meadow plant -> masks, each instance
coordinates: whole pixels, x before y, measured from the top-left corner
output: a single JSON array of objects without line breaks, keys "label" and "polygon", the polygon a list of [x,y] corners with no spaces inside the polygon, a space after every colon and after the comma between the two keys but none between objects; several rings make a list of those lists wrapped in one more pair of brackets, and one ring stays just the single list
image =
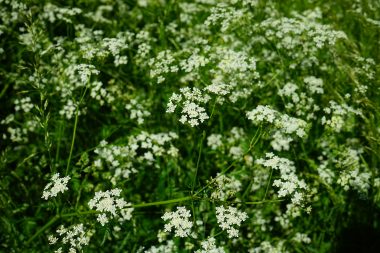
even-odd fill
[{"label": "meadow plant", "polygon": [[255,253],[314,252],[380,252],[377,240],[380,231],[380,87],[380,2],[376,0],[355,1],[343,0],[330,1],[220,0],[157,0],[115,1],[0,0],[0,252],[57,252],[220,253],[243,252]]}]

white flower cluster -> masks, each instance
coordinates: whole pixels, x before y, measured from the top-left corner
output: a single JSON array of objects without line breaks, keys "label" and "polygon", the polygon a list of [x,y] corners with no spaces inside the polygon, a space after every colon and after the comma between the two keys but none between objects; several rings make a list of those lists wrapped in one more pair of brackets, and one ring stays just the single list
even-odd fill
[{"label": "white flower cluster", "polygon": [[294,235],[293,240],[299,243],[311,244],[311,240],[307,234],[303,233],[300,233],[298,232]]},{"label": "white flower cluster", "polygon": [[104,139],[94,151],[99,157],[94,162],[94,166],[97,168],[102,169],[105,164],[115,172],[111,181],[114,184],[119,177],[129,179],[130,175],[138,172],[134,167],[134,162],[151,164],[159,157],[167,155],[171,157],[178,157],[178,149],[171,144],[171,142],[179,137],[175,132],[150,134],[144,131],[137,135],[129,137],[128,145],[122,146],[109,144]]},{"label": "white flower cluster", "polygon": [[207,144],[212,150],[216,150],[217,149],[223,145],[222,139],[222,135],[220,134],[212,134],[207,137]]},{"label": "white flower cluster", "polygon": [[68,176],[60,178],[59,175],[61,174],[57,173],[53,175],[49,183],[45,186],[42,197],[43,198],[46,200],[52,197],[56,197],[58,193],[62,193],[68,190],[67,184],[70,179],[70,176]]},{"label": "white flower cluster", "polygon": [[82,13],[82,10],[78,8],[73,8],[59,7],[53,4],[49,3],[48,3],[44,6],[44,10],[41,16],[45,19],[49,20],[49,22],[53,23],[57,20],[61,20],[66,22],[68,23],[72,23],[72,18],[77,15]]},{"label": "white flower cluster", "polygon": [[76,87],[84,86],[90,81],[90,77],[93,75],[98,75],[100,72],[96,69],[94,65],[88,64],[78,64],[76,65],[72,65],[68,68],[66,69],[66,73],[70,80],[75,81],[80,81],[76,83]]},{"label": "white flower cluster", "polygon": [[[132,136],[129,140],[129,146],[133,152],[135,159],[141,162],[146,162],[149,164],[153,163],[157,157],[161,157],[165,155],[168,155],[172,157],[178,157],[178,149],[171,144],[172,140],[178,139],[178,135],[173,132],[164,133],[150,134],[144,131],[136,136]],[[141,156],[137,156],[137,150],[143,154]]]},{"label": "white flower cluster", "polygon": [[285,150],[289,150],[289,145],[293,140],[291,135],[295,134],[297,136],[302,138],[306,136],[306,132],[307,124],[304,120],[288,116],[287,114],[282,114],[268,106],[259,105],[251,111],[247,112],[247,118],[251,120],[256,124],[265,123],[269,123],[273,125],[276,130],[273,135],[271,145],[273,149],[278,151]]},{"label": "white flower cluster", "polygon": [[211,185],[212,192],[211,194],[211,198],[213,199],[220,200],[224,201],[231,197],[233,197],[236,193],[240,191],[242,186],[240,181],[237,179],[233,177],[229,177],[224,175],[220,175],[219,172],[214,179],[211,179],[212,184]]},{"label": "white flower cluster", "polygon": [[[365,58],[361,57],[357,56],[359,57],[355,57],[355,64],[358,66],[354,68],[354,69],[358,76],[359,75],[360,77],[364,77],[369,80],[373,80],[375,78],[376,74],[376,62],[371,58]],[[360,90],[359,88],[358,91]]]},{"label": "white flower cluster", "polygon": [[[68,245],[69,248],[68,251],[70,253],[82,252],[82,248],[88,244],[93,233],[93,231],[89,230],[86,231],[83,224],[78,224],[67,228],[62,225],[56,230],[57,236],[49,235],[48,238],[49,244],[53,245],[58,243],[59,241],[64,245]],[[63,246],[54,251],[56,253],[63,253]]]},{"label": "white flower cluster", "polygon": [[356,170],[346,170],[341,173],[337,181],[338,184],[342,186],[344,190],[348,191],[351,187],[361,193],[365,193],[369,191],[370,185],[369,183],[371,178],[371,174],[369,173],[364,172],[360,172],[358,168],[354,169]]},{"label": "white flower cluster", "polygon": [[126,202],[122,197],[120,197],[121,190],[117,188],[114,189],[105,191],[106,192],[100,191],[96,192],[94,197],[88,203],[90,209],[94,209],[97,211],[101,212],[97,217],[98,223],[99,221],[103,227],[107,223],[108,223],[110,218],[118,218],[118,221],[121,222],[132,219],[133,208],[131,207],[131,203]]},{"label": "white flower cluster", "polygon": [[223,230],[227,232],[229,238],[238,237],[238,229],[235,227],[239,227],[243,221],[245,221],[248,217],[248,216],[245,212],[241,211],[234,207],[229,206],[231,207],[226,208],[222,206],[218,206],[220,207],[216,207],[216,216],[219,227]]},{"label": "white flower cluster", "polygon": [[301,47],[303,54],[313,54],[320,49],[329,45],[334,45],[338,39],[345,39],[346,37],[345,32],[332,30],[330,26],[321,24],[314,20],[300,15],[298,18],[270,18],[260,23],[259,27],[265,32],[266,39],[275,42],[278,49],[284,49],[284,52],[288,51],[288,52],[292,57],[296,58],[300,56],[298,51]]},{"label": "white flower cluster", "polygon": [[211,9],[211,13],[205,21],[204,23],[206,26],[210,26],[221,25],[221,32],[225,32],[233,22],[235,22],[244,16],[244,12],[242,10],[238,10],[224,3],[219,3],[216,7],[212,7]]},{"label": "white flower cluster", "polygon": [[200,103],[206,103],[210,100],[209,96],[202,93],[202,91],[197,88],[192,88],[186,87],[180,89],[180,94],[173,93],[168,102],[166,113],[173,113],[179,105],[182,107],[181,113],[181,117],[179,121],[183,124],[187,123],[193,127],[199,125],[199,123],[203,123],[205,120],[209,118],[204,107],[197,105]]},{"label": "white flower cluster", "polygon": [[34,106],[32,102],[30,97],[26,97],[21,99],[16,99],[14,103],[15,107],[14,108],[16,112],[21,111],[21,110],[26,113],[30,112],[31,110]]},{"label": "white flower cluster", "polygon": [[307,88],[310,92],[312,94],[322,94],[324,93],[323,84],[323,80],[314,76],[308,76],[304,78],[304,82],[307,86]]},{"label": "white flower cluster", "polygon": [[216,242],[215,238],[211,237],[210,237],[206,240],[201,242],[201,245],[202,249],[197,250],[193,253],[225,253],[224,249],[222,247],[218,247],[216,246]]},{"label": "white flower cluster", "polygon": [[[94,151],[99,157],[94,161],[94,167],[101,169],[103,166],[103,160],[112,170],[116,171],[115,172],[114,178],[120,177],[125,178],[129,178],[132,173],[136,173],[137,171],[133,166],[132,162],[128,160],[133,157],[134,151],[128,146],[124,146],[108,145],[107,141],[103,140],[100,144]],[[115,180],[111,180],[112,183]]]},{"label": "white flower cluster", "polygon": [[279,113],[278,111],[274,110],[269,106],[258,105],[256,108],[251,111],[247,112],[247,118],[251,120],[255,123],[258,124],[262,122],[272,123],[277,128],[284,134],[295,134],[301,138],[306,135],[305,129],[306,130],[307,123],[303,120],[288,116],[289,115]]},{"label": "white flower cluster", "polygon": [[201,67],[203,67],[210,62],[210,59],[209,59],[204,56],[199,54],[201,49],[195,48],[191,55],[187,58],[183,60],[180,62],[180,66],[181,70],[185,71],[186,73],[190,73],[200,68]]},{"label": "white flower cluster", "polygon": [[175,64],[175,60],[174,56],[172,52],[168,50],[166,50],[158,53],[158,55],[154,58],[153,58],[149,61],[149,65],[151,68],[150,72],[150,76],[153,78],[157,78],[157,84],[161,83],[166,80],[165,79],[164,75],[170,73],[176,73],[179,71],[179,67]]},{"label": "white flower cluster", "polygon": [[280,96],[287,100],[287,102],[285,105],[286,109],[292,110],[297,116],[304,116],[308,120],[316,119],[315,113],[321,109],[315,102],[313,95],[316,94],[324,94],[323,85],[323,80],[319,78],[312,76],[308,76],[303,79],[305,86],[306,84],[306,89],[297,93],[297,91],[302,90],[297,85],[291,82],[286,83],[278,92]]},{"label": "white flower cluster", "polygon": [[108,104],[112,103],[115,99],[115,97],[109,92],[107,90],[104,86],[102,82],[98,81],[97,81],[90,83],[90,96],[96,100],[98,101],[101,106],[105,104],[106,101]]},{"label": "white flower cluster", "polygon": [[278,196],[281,197],[290,196],[292,203],[297,204],[297,205],[301,204],[305,197],[304,193],[308,188],[304,180],[300,180],[296,174],[296,169],[293,162],[285,158],[281,158],[276,156],[272,153],[266,153],[265,159],[261,158],[256,160],[256,163],[261,165],[265,167],[268,167],[274,170],[278,170],[280,173],[280,179],[274,180],[273,185],[279,188],[278,192]]},{"label": "white flower cluster", "polygon": [[203,90],[211,95],[218,95],[218,103],[223,104],[226,96],[233,104],[240,99],[248,98],[254,90],[252,84],[252,80],[257,80],[260,76],[256,69],[256,59],[249,53],[244,50],[231,49],[230,47],[221,47],[219,46],[212,49],[209,57],[212,59],[215,66],[210,72],[212,75],[211,83],[203,89]]},{"label": "white flower cluster", "polygon": [[152,246],[148,249],[143,252],[146,253],[168,253],[175,252],[175,244],[173,240],[167,240],[165,244],[162,244],[157,247],[158,246]]},{"label": "white flower cluster", "polygon": [[360,109],[354,109],[353,107],[349,106],[346,104],[339,104],[334,101],[329,101],[330,106],[323,109],[326,114],[326,115],[322,117],[322,125],[325,125],[329,127],[332,131],[337,132],[339,133],[345,126],[345,128],[349,128],[349,124],[347,124],[348,118],[356,115],[358,116],[362,115],[362,113]]},{"label": "white flower cluster", "polygon": [[276,244],[277,245],[273,245],[268,241],[264,241],[257,247],[253,248],[249,250],[249,253],[287,253],[289,252],[284,249],[284,241],[281,241]]},{"label": "white flower cluster", "polygon": [[116,37],[108,38],[103,38],[104,31],[98,30],[94,30],[87,28],[80,24],[75,27],[78,31],[78,35],[74,40],[79,44],[80,50],[83,58],[88,60],[92,60],[95,58],[100,60],[104,59],[111,54],[114,59],[114,64],[117,68],[120,64],[121,65],[127,64],[128,60],[127,56],[122,53],[129,48],[132,40],[133,34],[129,32],[119,32]]},{"label": "white flower cluster", "polygon": [[127,43],[127,39],[124,35],[123,33],[119,33],[116,38],[104,38],[102,42],[102,47],[110,52],[114,58],[114,63],[116,67],[120,65],[126,65],[128,60],[126,55],[121,55],[122,51],[129,48],[129,46]]},{"label": "white flower cluster", "polygon": [[256,72],[256,61],[253,57],[249,57],[247,53],[240,51],[235,51],[228,48],[222,47],[216,47],[216,53],[220,62],[217,65],[218,69],[225,74],[232,74],[243,75],[247,72]]},{"label": "white flower cluster", "polygon": [[143,124],[145,119],[151,115],[151,113],[145,109],[143,105],[136,99],[131,99],[127,105],[125,106],[126,110],[128,110],[130,114],[130,119],[136,120],[139,125]]},{"label": "white flower cluster", "polygon": [[164,227],[164,231],[167,232],[171,232],[174,228],[175,236],[180,237],[186,237],[190,235],[190,231],[193,225],[193,224],[190,220],[191,215],[189,210],[188,210],[184,207],[177,207],[177,211],[173,212],[166,212],[162,217],[163,220],[168,222]]},{"label": "white flower cluster", "polygon": [[[60,115],[64,116],[69,120],[75,115],[77,106],[71,99],[68,99],[66,103],[63,107],[59,112]],[[80,115],[79,111],[78,112]]]}]

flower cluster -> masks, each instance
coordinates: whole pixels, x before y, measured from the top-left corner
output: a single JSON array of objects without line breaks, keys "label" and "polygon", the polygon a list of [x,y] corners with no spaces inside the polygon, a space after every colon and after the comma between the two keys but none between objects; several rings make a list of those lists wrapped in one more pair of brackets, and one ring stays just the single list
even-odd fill
[{"label": "flower cluster", "polygon": [[49,183],[45,186],[42,197],[43,198],[46,200],[52,197],[56,197],[58,193],[62,193],[68,190],[67,184],[70,179],[70,176],[68,176],[60,178],[59,175],[61,174],[57,173],[53,175]]},{"label": "flower cluster", "polygon": [[274,126],[275,130],[271,144],[273,149],[278,151],[285,150],[289,150],[289,143],[293,141],[293,137],[290,135],[295,135],[302,138],[306,136],[306,132],[307,124],[304,120],[292,117],[286,114],[282,114],[268,106],[259,105],[251,111],[247,112],[247,118],[251,120],[256,124],[264,123],[268,123]]},{"label": "flower cluster", "polygon": [[162,217],[163,220],[168,222],[169,223],[165,224],[164,231],[167,232],[171,232],[173,229],[175,233],[175,236],[180,237],[186,237],[190,235],[190,231],[193,226],[193,224],[190,220],[191,215],[189,210],[188,210],[184,207],[177,207],[177,211],[173,212],[166,212]]},{"label": "flower cluster", "polygon": [[345,32],[332,30],[330,26],[321,24],[315,20],[321,17],[321,13],[317,11],[313,12],[305,13],[305,16],[300,15],[294,18],[270,18],[262,22],[258,27],[265,32],[266,39],[267,39],[276,43],[277,48],[288,51],[289,55],[293,53],[292,57],[298,57],[299,55],[298,49],[302,48],[304,54],[314,54],[319,50],[329,45],[334,45],[338,39],[345,39],[346,37]]},{"label": "flower cluster", "polygon": [[243,17],[244,15],[243,11],[241,10],[236,9],[224,3],[220,3],[215,7],[211,8],[211,13],[206,20],[205,23],[206,26],[210,26],[218,24],[222,25],[221,26],[221,32],[225,32],[233,22],[235,22],[239,19]]},{"label": "flower cluster", "polygon": [[[68,245],[68,253],[72,253],[81,252],[83,247],[89,244],[90,239],[93,233],[94,232],[90,230],[86,230],[83,224],[79,224],[68,227],[62,225],[56,230],[57,236],[49,235],[48,238],[49,244],[56,244],[59,242],[64,245]],[[62,253],[64,249],[63,247],[59,247],[58,249],[53,252],[57,253]]]},{"label": "flower cluster", "polygon": [[304,180],[300,180],[296,174],[296,169],[293,162],[285,158],[281,158],[276,156],[272,153],[267,153],[264,160],[263,158],[256,160],[256,163],[269,168],[280,171],[280,179],[274,180],[273,185],[279,188],[278,192],[278,196],[281,197],[290,196],[292,203],[297,204],[301,204],[305,197],[304,193],[308,188]]},{"label": "flower cluster", "polygon": [[328,128],[335,132],[339,132],[345,129],[349,130],[351,125],[346,123],[350,121],[349,119],[356,115],[362,115],[362,113],[360,109],[356,109],[346,104],[338,104],[338,103],[334,101],[330,101],[329,106],[324,108],[323,110],[325,114],[322,118],[322,124],[328,126]]},{"label": "flower cluster", "polygon": [[193,127],[199,125],[199,123],[203,123],[205,120],[209,118],[204,107],[197,104],[202,103],[207,103],[210,99],[209,95],[205,95],[197,88],[190,88],[186,87],[180,89],[181,94],[173,93],[168,102],[166,113],[172,113],[176,110],[177,106],[182,106],[180,122],[183,124],[187,123]]},{"label": "flower cluster", "polygon": [[140,101],[136,99],[131,99],[127,105],[125,107],[126,110],[129,111],[130,117],[130,119],[135,120],[136,120],[138,125],[140,125],[144,123],[145,118],[149,117],[151,114],[150,112],[146,110],[141,102],[142,101]]},{"label": "flower cluster", "polygon": [[216,246],[216,242],[215,238],[211,237],[210,237],[205,240],[201,242],[201,245],[202,249],[200,249],[194,252],[195,253],[225,253],[224,249],[222,247],[218,247]]},{"label": "flower cluster", "polygon": [[105,191],[106,192],[100,191],[96,192],[94,197],[88,202],[89,208],[101,212],[101,213],[97,215],[97,219],[103,227],[107,222],[108,223],[110,218],[118,218],[118,221],[122,222],[126,220],[130,220],[132,217],[133,208],[130,207],[131,203],[126,202],[122,197],[120,197],[121,190],[117,188],[114,189]]},{"label": "flower cluster", "polygon": [[245,212],[241,211],[234,207],[229,206],[231,207],[226,208],[222,206],[218,206],[220,207],[216,207],[216,216],[219,227],[223,230],[227,232],[229,238],[238,237],[238,229],[235,227],[239,227],[243,221],[245,221],[248,217],[248,216]]}]

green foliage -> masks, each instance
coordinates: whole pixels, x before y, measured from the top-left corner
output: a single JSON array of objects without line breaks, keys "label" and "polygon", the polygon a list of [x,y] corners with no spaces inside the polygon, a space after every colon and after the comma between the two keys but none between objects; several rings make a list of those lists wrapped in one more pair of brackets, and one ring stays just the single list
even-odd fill
[{"label": "green foliage", "polygon": [[[346,252],[350,241],[357,242],[351,249],[357,252],[377,252],[380,248],[375,239],[380,234],[380,156],[380,4],[376,1],[302,1],[220,0],[174,1],[170,0],[104,1],[87,0],[75,1],[22,1],[0,0],[0,232],[0,252],[251,252]],[[352,229],[369,231],[368,238],[361,239]]]}]

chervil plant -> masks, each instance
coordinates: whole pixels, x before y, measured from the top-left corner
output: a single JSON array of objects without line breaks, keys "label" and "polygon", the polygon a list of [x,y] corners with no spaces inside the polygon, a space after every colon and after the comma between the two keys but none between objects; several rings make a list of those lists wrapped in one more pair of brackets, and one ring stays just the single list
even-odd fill
[{"label": "chervil plant", "polygon": [[379,252],[380,182],[380,2],[376,0],[301,1],[249,0],[117,0],[66,0],[0,0],[0,252],[121,252],[152,253],[165,252],[220,253],[243,252],[255,253],[280,252]]}]

